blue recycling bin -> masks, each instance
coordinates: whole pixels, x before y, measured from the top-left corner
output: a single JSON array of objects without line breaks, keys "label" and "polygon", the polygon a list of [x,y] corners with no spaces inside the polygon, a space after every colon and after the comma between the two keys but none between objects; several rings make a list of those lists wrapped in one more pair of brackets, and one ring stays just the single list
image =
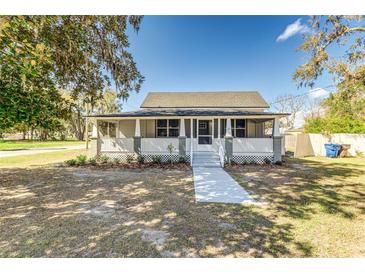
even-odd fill
[{"label": "blue recycling bin", "polygon": [[337,157],[339,152],[341,148],[341,145],[337,144],[325,144],[326,153],[326,157],[330,157],[332,158]]}]

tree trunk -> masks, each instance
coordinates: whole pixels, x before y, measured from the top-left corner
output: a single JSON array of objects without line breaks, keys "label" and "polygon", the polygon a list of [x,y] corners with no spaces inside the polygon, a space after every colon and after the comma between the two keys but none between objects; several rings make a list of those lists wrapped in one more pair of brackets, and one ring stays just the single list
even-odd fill
[{"label": "tree trunk", "polygon": [[[85,125],[86,145],[86,149],[90,148],[89,147],[89,137],[88,139],[89,135],[88,137],[89,127],[89,119],[90,118],[86,117]],[[87,102],[86,104],[86,116],[90,115],[89,114],[89,106]]]}]

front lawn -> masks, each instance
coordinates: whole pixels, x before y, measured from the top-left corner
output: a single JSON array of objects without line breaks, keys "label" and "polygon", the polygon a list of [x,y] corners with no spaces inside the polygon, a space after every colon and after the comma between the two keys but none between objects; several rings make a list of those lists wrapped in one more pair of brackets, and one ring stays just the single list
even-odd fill
[{"label": "front lawn", "polygon": [[228,169],[231,174],[241,185],[258,199],[268,205],[259,209],[260,213],[269,216],[276,226],[285,226],[287,235],[287,248],[294,250],[301,250],[303,255],[321,257],[365,257],[365,158],[338,158],[334,159],[322,157],[306,157],[308,158],[290,160],[286,166],[280,166],[273,168],[247,166],[243,168],[236,168],[232,166]]},{"label": "front lawn", "polygon": [[307,158],[290,162],[287,166],[261,166],[227,167],[228,171],[261,202],[261,206],[248,206],[221,204],[196,204],[194,197],[194,187],[190,170],[168,170],[154,169],[132,170],[115,168],[105,169],[80,167],[76,168],[57,168],[49,166],[29,169],[19,168],[1,168],[0,189],[0,257],[288,257],[363,257],[365,253],[365,161],[361,159],[339,159]]},{"label": "front lawn", "polygon": [[32,140],[34,141],[28,140],[0,140],[0,151],[5,150],[13,150],[24,149],[37,148],[52,147],[69,146],[76,145],[80,145],[86,143],[83,141],[72,140],[62,141],[40,141]]},{"label": "front lawn", "polygon": [[6,167],[10,168],[15,167],[32,167],[43,166],[54,163],[58,163],[75,158],[77,156],[82,154],[84,155],[88,155],[87,149],[73,149],[71,150],[62,150],[54,152],[50,152],[34,154],[17,156],[6,157],[0,158],[0,167]]}]

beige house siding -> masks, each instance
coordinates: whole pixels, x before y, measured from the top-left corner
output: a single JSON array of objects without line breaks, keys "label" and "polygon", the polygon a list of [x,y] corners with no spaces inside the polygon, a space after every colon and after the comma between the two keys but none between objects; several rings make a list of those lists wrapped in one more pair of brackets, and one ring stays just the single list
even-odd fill
[{"label": "beige house siding", "polygon": [[[135,129],[135,120],[120,120],[119,123],[119,129],[117,137],[120,138],[130,138],[134,137]],[[256,123],[248,119],[247,118],[247,123],[246,127],[247,133],[246,138],[259,138],[264,137],[264,123]],[[141,138],[155,138],[155,129],[156,119],[150,119],[146,120],[142,119],[140,120],[141,134]],[[190,138],[190,119],[185,119],[185,129],[186,137]],[[214,130],[214,137],[216,138],[218,137],[217,133],[218,126],[217,119],[215,119]],[[222,133],[221,137],[225,136],[224,135],[223,125],[221,125],[221,133]],[[223,121],[225,119],[220,119]]]},{"label": "beige house siding", "polygon": [[157,120],[145,120],[146,122],[146,137],[149,138],[155,138],[155,121]]},{"label": "beige house siding", "polygon": [[129,138],[134,137],[135,129],[135,120],[122,120],[120,121],[119,122],[119,133],[118,137],[121,138]]}]

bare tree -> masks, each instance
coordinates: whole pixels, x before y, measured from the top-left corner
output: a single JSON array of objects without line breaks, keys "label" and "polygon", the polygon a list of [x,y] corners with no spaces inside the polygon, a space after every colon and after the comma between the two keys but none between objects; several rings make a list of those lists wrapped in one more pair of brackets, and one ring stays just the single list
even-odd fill
[{"label": "bare tree", "polygon": [[284,117],[280,120],[281,126],[282,127],[286,129],[290,129],[294,127],[294,124],[299,112],[303,111],[305,108],[305,97],[302,95],[297,96],[299,95],[284,94],[277,97],[271,105],[276,111],[283,113],[289,113],[292,115]]}]

